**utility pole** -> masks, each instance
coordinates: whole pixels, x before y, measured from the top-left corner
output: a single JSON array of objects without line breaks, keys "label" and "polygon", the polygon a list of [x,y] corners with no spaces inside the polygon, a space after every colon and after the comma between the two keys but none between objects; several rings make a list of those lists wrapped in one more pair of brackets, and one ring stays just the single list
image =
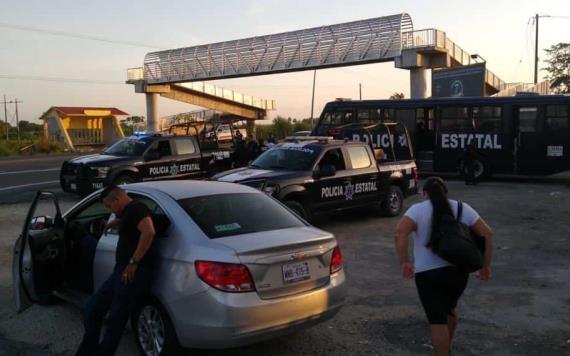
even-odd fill
[{"label": "utility pole", "polygon": [[6,129],[6,142],[8,141],[9,137],[8,138],[9,130],[7,115],[7,110],[6,103],[7,105],[6,96],[4,93],[4,102],[3,100],[4,108],[5,119]]},{"label": "utility pole", "polygon": [[16,101],[10,101],[10,103],[14,103],[15,105],[16,124],[17,132],[17,139],[19,145],[21,143],[20,136],[19,118],[18,111],[18,103],[23,103],[23,101],[18,101],[17,97],[15,100]]},{"label": "utility pole", "polygon": [[359,84],[359,95],[361,101],[362,99],[362,86],[360,82]]},{"label": "utility pole", "polygon": [[538,54],[538,42],[539,36],[538,38],[539,30],[539,16],[537,13],[535,16],[535,31],[536,29],[535,36],[535,57],[534,78],[534,84],[538,84],[538,59],[539,61]]},{"label": "utility pole", "polygon": [[314,104],[315,91],[316,77],[316,69],[314,70],[313,83],[312,95],[311,112],[311,128],[314,128],[313,122]]}]

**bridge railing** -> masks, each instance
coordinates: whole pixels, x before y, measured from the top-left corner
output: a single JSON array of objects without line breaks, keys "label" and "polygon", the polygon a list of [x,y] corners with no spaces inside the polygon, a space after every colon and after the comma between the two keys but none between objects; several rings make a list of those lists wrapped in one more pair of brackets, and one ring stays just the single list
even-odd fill
[{"label": "bridge railing", "polygon": [[135,81],[144,80],[144,68],[142,67],[138,67],[136,68],[131,68],[127,69],[127,82],[131,82]]},{"label": "bridge railing", "polygon": [[[402,49],[413,48],[433,47],[446,49],[452,59],[462,65],[469,65],[479,63],[476,59],[472,58],[471,55],[453,41],[447,37],[446,32],[435,29],[425,29],[421,30],[406,32],[402,34]],[[491,71],[487,69],[485,77],[486,83],[492,86],[498,90],[503,90],[508,87],[506,83]]]}]

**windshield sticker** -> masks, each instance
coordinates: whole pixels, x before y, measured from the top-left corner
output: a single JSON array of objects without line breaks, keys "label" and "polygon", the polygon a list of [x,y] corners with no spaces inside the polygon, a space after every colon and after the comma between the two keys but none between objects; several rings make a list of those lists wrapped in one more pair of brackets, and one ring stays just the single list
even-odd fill
[{"label": "windshield sticker", "polygon": [[216,231],[217,232],[226,232],[233,231],[241,229],[241,226],[237,223],[231,223],[233,224],[215,225],[214,228]]},{"label": "windshield sticker", "polygon": [[290,143],[285,143],[287,144],[282,144],[280,147],[284,149],[302,152],[312,154],[314,153],[314,150],[309,148],[307,148],[303,145],[296,144]]}]

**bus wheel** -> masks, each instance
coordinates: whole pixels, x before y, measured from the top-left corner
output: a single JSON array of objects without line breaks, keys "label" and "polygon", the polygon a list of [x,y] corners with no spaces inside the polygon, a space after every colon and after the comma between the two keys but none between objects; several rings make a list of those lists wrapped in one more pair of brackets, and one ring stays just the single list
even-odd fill
[{"label": "bus wheel", "polygon": [[[475,159],[473,163],[474,169],[474,176],[475,180],[479,181],[488,178],[490,175],[490,168],[486,162],[480,159]],[[461,172],[460,170],[461,176],[465,178],[467,174],[465,163],[464,161],[461,161],[460,168]]]}]

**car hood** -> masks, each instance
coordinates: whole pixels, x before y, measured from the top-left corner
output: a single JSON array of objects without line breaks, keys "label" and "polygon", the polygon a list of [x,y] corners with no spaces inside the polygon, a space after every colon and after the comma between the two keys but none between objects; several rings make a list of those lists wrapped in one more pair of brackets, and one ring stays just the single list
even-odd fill
[{"label": "car hood", "polygon": [[269,170],[245,167],[221,173],[213,177],[213,179],[224,182],[230,182],[237,183],[250,180],[264,179],[273,180],[279,180],[302,176],[307,174],[306,172],[285,170]]},{"label": "car hood", "polygon": [[116,163],[120,162],[129,161],[133,159],[132,157],[118,156],[102,154],[91,154],[93,155],[88,155],[76,157],[67,161],[75,164],[99,165],[109,163]]}]

